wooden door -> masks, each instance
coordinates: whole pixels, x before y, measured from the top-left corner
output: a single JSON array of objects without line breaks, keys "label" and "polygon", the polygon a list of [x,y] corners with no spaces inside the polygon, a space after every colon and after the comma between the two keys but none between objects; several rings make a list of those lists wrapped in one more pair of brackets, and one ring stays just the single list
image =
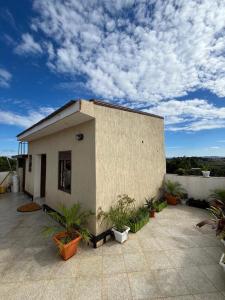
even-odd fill
[{"label": "wooden door", "polygon": [[41,186],[40,195],[41,197],[45,197],[46,187],[46,154],[42,154],[41,157]]}]

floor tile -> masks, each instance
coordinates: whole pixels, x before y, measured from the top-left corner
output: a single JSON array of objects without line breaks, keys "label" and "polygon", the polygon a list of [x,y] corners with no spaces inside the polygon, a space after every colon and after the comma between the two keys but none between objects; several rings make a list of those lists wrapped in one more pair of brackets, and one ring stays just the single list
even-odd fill
[{"label": "floor tile", "polygon": [[8,300],[6,299],[15,300],[35,300],[42,299],[44,295],[47,288],[48,282],[46,281],[27,281],[25,282],[8,284],[0,285],[0,299],[1,299]]},{"label": "floor tile", "polygon": [[208,265],[200,266],[200,270],[203,271],[203,272],[207,277],[219,291],[225,291],[225,273],[222,269],[220,265],[216,264],[218,265]]},{"label": "floor tile", "polygon": [[194,300],[224,300],[225,298],[222,293],[205,293],[207,294],[202,294],[194,295]]},{"label": "floor tile", "polygon": [[149,267],[147,267],[147,262],[145,257],[144,254],[140,253],[133,254],[135,253],[131,253],[127,254],[124,254],[124,260],[127,273],[128,272],[144,271],[145,270]]},{"label": "floor tile", "polygon": [[90,256],[92,257],[88,257],[80,259],[79,258],[79,262],[77,265],[77,272],[78,276],[97,276],[102,274],[102,265],[103,261],[102,260],[102,256]]},{"label": "floor tile", "polygon": [[128,240],[124,243],[122,245],[122,249],[121,247],[123,254],[135,253],[133,254],[138,253],[142,253],[142,249],[140,243],[138,239],[130,239]]},{"label": "floor tile", "polygon": [[109,241],[102,245],[102,254],[105,255],[113,255],[122,254],[122,245],[119,243],[113,240],[114,241]]},{"label": "floor tile", "polygon": [[162,249],[158,241],[154,238],[148,238],[144,237],[140,239],[139,238],[140,245],[144,252],[145,251],[147,250],[154,251],[162,250]]},{"label": "floor tile", "polygon": [[104,256],[103,254],[103,274],[111,274],[120,273],[124,273],[126,272],[123,255],[110,255]]},{"label": "floor tile", "polygon": [[184,282],[182,281],[178,272],[176,269],[164,269],[162,270],[156,270],[152,271],[154,278],[156,281],[159,287],[161,294],[166,297],[170,296],[174,296],[187,295],[189,294],[188,290]]},{"label": "floor tile", "polygon": [[206,276],[199,268],[195,267],[185,267],[187,268],[179,269],[178,268],[179,275],[180,273],[181,278],[187,287],[189,292],[192,294],[201,293],[214,292],[217,290],[216,289]]},{"label": "floor tile", "polygon": [[132,299],[132,296],[129,284],[128,275],[126,274],[117,274],[115,275],[107,275],[103,277],[103,299],[112,300],[117,300],[128,299],[126,300]]},{"label": "floor tile", "polygon": [[88,299],[99,300],[101,299],[102,289],[102,281],[101,277],[89,278],[74,278],[50,280],[48,285],[43,299],[48,300],[52,300],[61,299],[70,300],[74,299],[79,300],[84,300]]},{"label": "floor tile", "polygon": [[171,268],[173,267],[168,257],[167,256],[165,251],[150,251],[148,252],[144,252],[145,256],[149,269],[153,270],[158,269],[166,269]]},{"label": "floor tile", "polygon": [[150,299],[156,297],[154,298],[161,296],[159,288],[156,281],[155,281],[152,273],[150,272],[136,272],[134,273],[129,273],[128,276],[132,293],[132,296],[136,299]]},{"label": "floor tile", "polygon": [[169,259],[170,262],[173,267],[182,268],[187,267],[193,265],[194,267],[195,263],[192,259],[187,250],[188,249],[173,249],[175,250],[171,250],[165,251],[166,254]]}]

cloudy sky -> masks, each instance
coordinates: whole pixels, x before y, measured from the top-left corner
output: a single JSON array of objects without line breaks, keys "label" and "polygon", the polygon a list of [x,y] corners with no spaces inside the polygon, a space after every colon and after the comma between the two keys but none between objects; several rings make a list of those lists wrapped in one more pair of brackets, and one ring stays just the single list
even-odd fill
[{"label": "cloudy sky", "polygon": [[17,150],[15,135],[69,100],[79,98],[97,98],[149,112],[165,116],[165,136],[167,156],[190,155],[225,155],[225,0],[150,0],[146,1],[122,0],[81,0],[34,0],[6,1],[0,0],[1,7],[0,14],[0,140],[0,154],[15,154]]}]

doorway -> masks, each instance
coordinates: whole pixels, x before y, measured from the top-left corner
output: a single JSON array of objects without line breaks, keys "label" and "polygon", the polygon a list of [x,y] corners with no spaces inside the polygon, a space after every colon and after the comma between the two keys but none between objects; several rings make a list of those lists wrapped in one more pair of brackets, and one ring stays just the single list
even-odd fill
[{"label": "doorway", "polygon": [[40,183],[41,181],[40,188],[40,197],[43,198],[45,197],[46,191],[46,154],[42,154],[41,157],[41,174]]}]

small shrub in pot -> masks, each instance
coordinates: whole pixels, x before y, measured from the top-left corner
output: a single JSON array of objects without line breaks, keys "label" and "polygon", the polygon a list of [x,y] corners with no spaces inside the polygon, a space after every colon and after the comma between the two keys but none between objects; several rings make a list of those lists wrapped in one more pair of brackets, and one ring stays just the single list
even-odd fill
[{"label": "small shrub in pot", "polygon": [[145,207],[147,208],[149,212],[149,216],[151,217],[155,217],[155,213],[156,209],[155,208],[155,204],[156,200],[155,197],[147,197],[149,198],[145,198]]},{"label": "small shrub in pot", "polygon": [[128,233],[130,229],[128,226],[131,213],[134,209],[134,205],[135,199],[132,198],[125,194],[124,195],[120,195],[118,196],[118,200],[110,207],[109,211],[106,212],[101,209],[103,208],[99,208],[98,217],[98,219],[102,221],[100,222],[105,222],[108,226],[112,226],[112,230],[114,234],[115,238],[118,242],[123,243],[128,237]]}]

